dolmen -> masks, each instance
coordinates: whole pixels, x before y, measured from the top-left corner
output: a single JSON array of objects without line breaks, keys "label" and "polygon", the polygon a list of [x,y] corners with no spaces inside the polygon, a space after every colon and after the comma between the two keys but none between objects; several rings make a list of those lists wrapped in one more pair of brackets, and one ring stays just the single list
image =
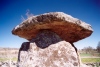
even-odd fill
[{"label": "dolmen", "polygon": [[26,39],[29,41],[27,42],[22,43],[22,44],[19,50],[18,59],[18,63],[17,67],[82,67],[82,64],[80,59],[79,56],[77,49],[74,45],[73,43],[90,36],[91,35],[93,31],[90,25],[80,20],[62,12],[49,12],[51,13],[46,13],[39,15],[33,16],[27,19],[20,24],[15,27],[12,31],[12,35],[13,34]]}]

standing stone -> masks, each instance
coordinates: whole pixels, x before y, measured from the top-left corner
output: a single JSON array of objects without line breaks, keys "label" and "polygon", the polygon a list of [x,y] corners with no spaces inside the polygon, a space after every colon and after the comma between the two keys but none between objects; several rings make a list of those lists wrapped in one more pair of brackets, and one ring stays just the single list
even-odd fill
[{"label": "standing stone", "polygon": [[78,56],[73,46],[68,42],[64,41],[61,41],[55,44],[52,44],[48,47],[44,49],[42,49],[38,47],[37,47],[35,42],[31,43],[27,42],[22,44],[22,45],[19,51],[18,63],[18,67],[78,67],[80,66],[80,62],[79,64],[80,60],[79,61]]}]

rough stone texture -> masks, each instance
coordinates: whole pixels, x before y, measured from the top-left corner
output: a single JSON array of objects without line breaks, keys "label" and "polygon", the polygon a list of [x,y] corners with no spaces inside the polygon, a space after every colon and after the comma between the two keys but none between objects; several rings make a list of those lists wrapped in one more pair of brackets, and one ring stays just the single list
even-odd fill
[{"label": "rough stone texture", "polygon": [[67,41],[68,42],[72,43],[87,37],[90,36],[93,31],[90,25],[76,18],[73,18],[73,17],[62,12],[53,12],[49,13],[46,13],[44,14],[31,17],[24,21],[19,25],[15,27],[12,31],[13,34],[16,35],[17,35],[26,39],[30,41],[31,40],[36,37],[36,36],[41,29],[48,29],[54,32],[59,35],[62,39]]},{"label": "rough stone texture", "polygon": [[8,62],[10,61],[0,61],[0,67],[17,67],[17,63],[14,61]]},{"label": "rough stone texture", "polygon": [[73,17],[62,12],[52,12],[50,13],[46,13],[44,14],[31,17],[24,21],[19,25],[15,27],[12,31],[13,34],[16,35],[17,35],[26,39],[30,41],[28,42],[24,42],[21,47],[19,51],[18,58],[18,67],[82,67],[82,65],[80,61],[79,56],[77,52],[77,48],[74,46],[73,42],[75,42],[82,39],[87,37],[91,35],[93,31],[90,25],[78,19],[74,18]]},{"label": "rough stone texture", "polygon": [[42,49],[38,47],[37,47],[35,42],[31,43],[29,42],[23,43],[19,51],[18,63],[18,67],[78,67],[80,66],[79,62],[80,62],[78,58],[79,58],[73,46],[68,42],[64,41],[60,41],[60,42],[53,44],[48,47],[44,49]]}]

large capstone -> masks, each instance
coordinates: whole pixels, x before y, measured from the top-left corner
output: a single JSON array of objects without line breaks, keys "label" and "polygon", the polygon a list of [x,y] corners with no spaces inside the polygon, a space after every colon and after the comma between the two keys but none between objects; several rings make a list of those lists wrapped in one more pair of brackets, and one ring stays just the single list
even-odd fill
[{"label": "large capstone", "polygon": [[38,34],[40,30],[47,29],[48,29],[54,32],[62,38],[62,39],[67,41],[68,42],[72,43],[85,38],[91,35],[93,31],[91,27],[92,26],[76,18],[74,18],[71,16],[62,12],[49,12],[51,13],[46,13],[44,14],[31,17],[24,21],[19,25],[16,26],[12,31],[12,32],[14,35],[18,35],[18,36],[26,39],[30,41],[34,38],[35,38],[37,34]]}]

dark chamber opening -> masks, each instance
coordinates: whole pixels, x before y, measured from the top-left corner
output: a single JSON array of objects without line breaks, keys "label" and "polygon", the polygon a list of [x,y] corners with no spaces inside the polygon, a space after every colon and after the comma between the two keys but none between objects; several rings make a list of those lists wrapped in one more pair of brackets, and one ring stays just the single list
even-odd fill
[{"label": "dark chamber opening", "polygon": [[55,33],[49,30],[39,30],[41,31],[37,34],[36,38],[34,38],[29,42],[35,42],[37,46],[43,49],[51,45],[52,44],[54,44],[63,40]]}]

